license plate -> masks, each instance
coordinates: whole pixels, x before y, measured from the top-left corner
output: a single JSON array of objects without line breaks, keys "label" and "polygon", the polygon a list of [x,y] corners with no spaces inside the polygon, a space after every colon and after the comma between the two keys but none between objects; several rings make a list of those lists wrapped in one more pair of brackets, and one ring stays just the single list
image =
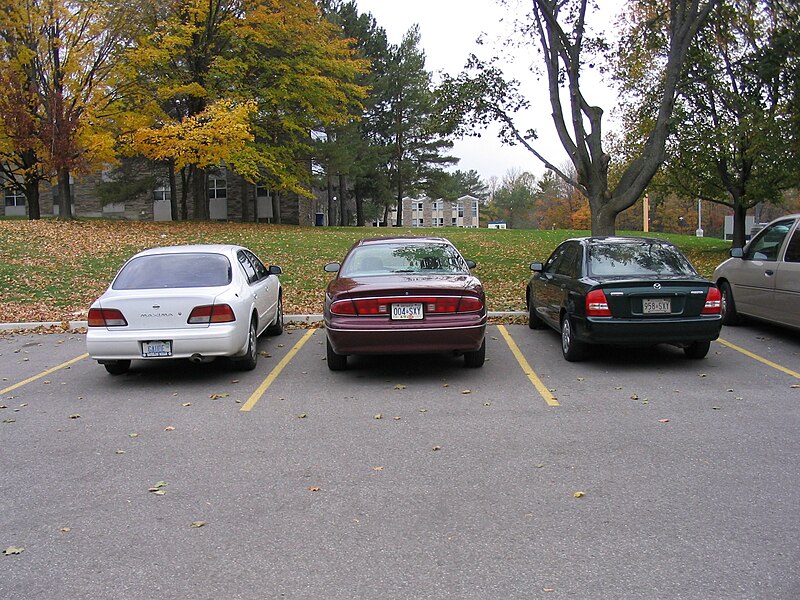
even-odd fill
[{"label": "license plate", "polygon": [[168,357],[172,355],[171,345],[171,341],[147,341],[142,343],[142,357]]},{"label": "license plate", "polygon": [[392,304],[391,317],[394,320],[415,320],[423,318],[423,310],[422,303],[402,303],[398,304]]},{"label": "license plate", "polygon": [[656,298],[652,299],[643,299],[643,314],[667,314],[671,313],[671,300],[668,298]]}]

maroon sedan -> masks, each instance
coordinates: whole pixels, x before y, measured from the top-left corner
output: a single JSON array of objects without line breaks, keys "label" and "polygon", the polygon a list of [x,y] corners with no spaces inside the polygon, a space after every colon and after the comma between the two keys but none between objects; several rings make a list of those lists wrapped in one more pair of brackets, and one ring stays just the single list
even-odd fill
[{"label": "maroon sedan", "polygon": [[484,290],[480,281],[469,272],[476,263],[464,259],[452,243],[443,238],[411,237],[365,239],[357,242],[346,255],[342,263],[330,263],[325,266],[325,271],[338,274],[327,286],[324,310],[324,321],[327,332],[327,364],[332,371],[346,368],[348,354],[463,353],[467,367],[481,367],[485,359],[485,333],[487,318]]}]

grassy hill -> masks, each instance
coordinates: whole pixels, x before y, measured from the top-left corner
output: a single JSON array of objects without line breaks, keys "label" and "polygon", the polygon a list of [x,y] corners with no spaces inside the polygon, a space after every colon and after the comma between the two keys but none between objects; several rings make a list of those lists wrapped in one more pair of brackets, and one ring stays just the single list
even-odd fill
[{"label": "grassy hill", "polygon": [[[324,264],[341,258],[354,241],[366,237],[397,235],[430,235],[448,237],[465,256],[479,263],[475,272],[485,283],[490,311],[524,310],[524,288],[530,274],[528,266],[531,261],[543,261],[559,242],[569,237],[587,235],[586,231],[554,231],[435,228],[431,229],[319,228],[253,224],[180,222],[174,223],[86,220],[63,222],[48,219],[39,221],[0,220],[0,294],[3,310],[0,322],[84,320],[91,301],[103,292],[122,263],[135,252],[149,247],[190,243],[233,243],[250,247],[265,263],[280,265],[284,272],[282,278],[286,314],[317,313],[321,311],[323,290],[330,276],[321,270]],[[680,246],[701,273],[709,277],[718,263],[726,258],[730,243],[718,239],[659,234],[650,234],[668,239]],[[639,235],[635,232],[620,232],[621,235]]]}]

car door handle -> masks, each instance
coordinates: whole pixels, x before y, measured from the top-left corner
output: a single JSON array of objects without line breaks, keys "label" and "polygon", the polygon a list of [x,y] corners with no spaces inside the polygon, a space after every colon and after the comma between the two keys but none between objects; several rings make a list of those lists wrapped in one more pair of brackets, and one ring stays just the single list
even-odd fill
[{"label": "car door handle", "polygon": [[766,270],[765,273],[766,276],[772,276],[774,275],[774,271],[770,269],[771,270]]}]

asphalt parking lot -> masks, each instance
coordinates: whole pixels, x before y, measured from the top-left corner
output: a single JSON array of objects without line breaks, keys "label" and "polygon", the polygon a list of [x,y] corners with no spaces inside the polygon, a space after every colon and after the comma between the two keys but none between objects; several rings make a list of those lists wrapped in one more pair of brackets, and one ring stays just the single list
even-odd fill
[{"label": "asphalt parking lot", "polygon": [[259,342],[260,360],[255,372],[237,372],[221,361],[207,365],[134,362],[128,375],[113,377],[86,356],[82,333],[0,336],[0,466],[0,597],[7,598],[753,598],[800,598],[800,343],[795,333],[763,325],[726,327],[705,360],[692,361],[676,348],[602,349],[580,364],[562,360],[557,333],[515,325],[489,326],[486,365],[466,370],[461,359],[443,356],[356,358],[346,372],[330,372],[325,365],[324,330],[299,328]]}]

